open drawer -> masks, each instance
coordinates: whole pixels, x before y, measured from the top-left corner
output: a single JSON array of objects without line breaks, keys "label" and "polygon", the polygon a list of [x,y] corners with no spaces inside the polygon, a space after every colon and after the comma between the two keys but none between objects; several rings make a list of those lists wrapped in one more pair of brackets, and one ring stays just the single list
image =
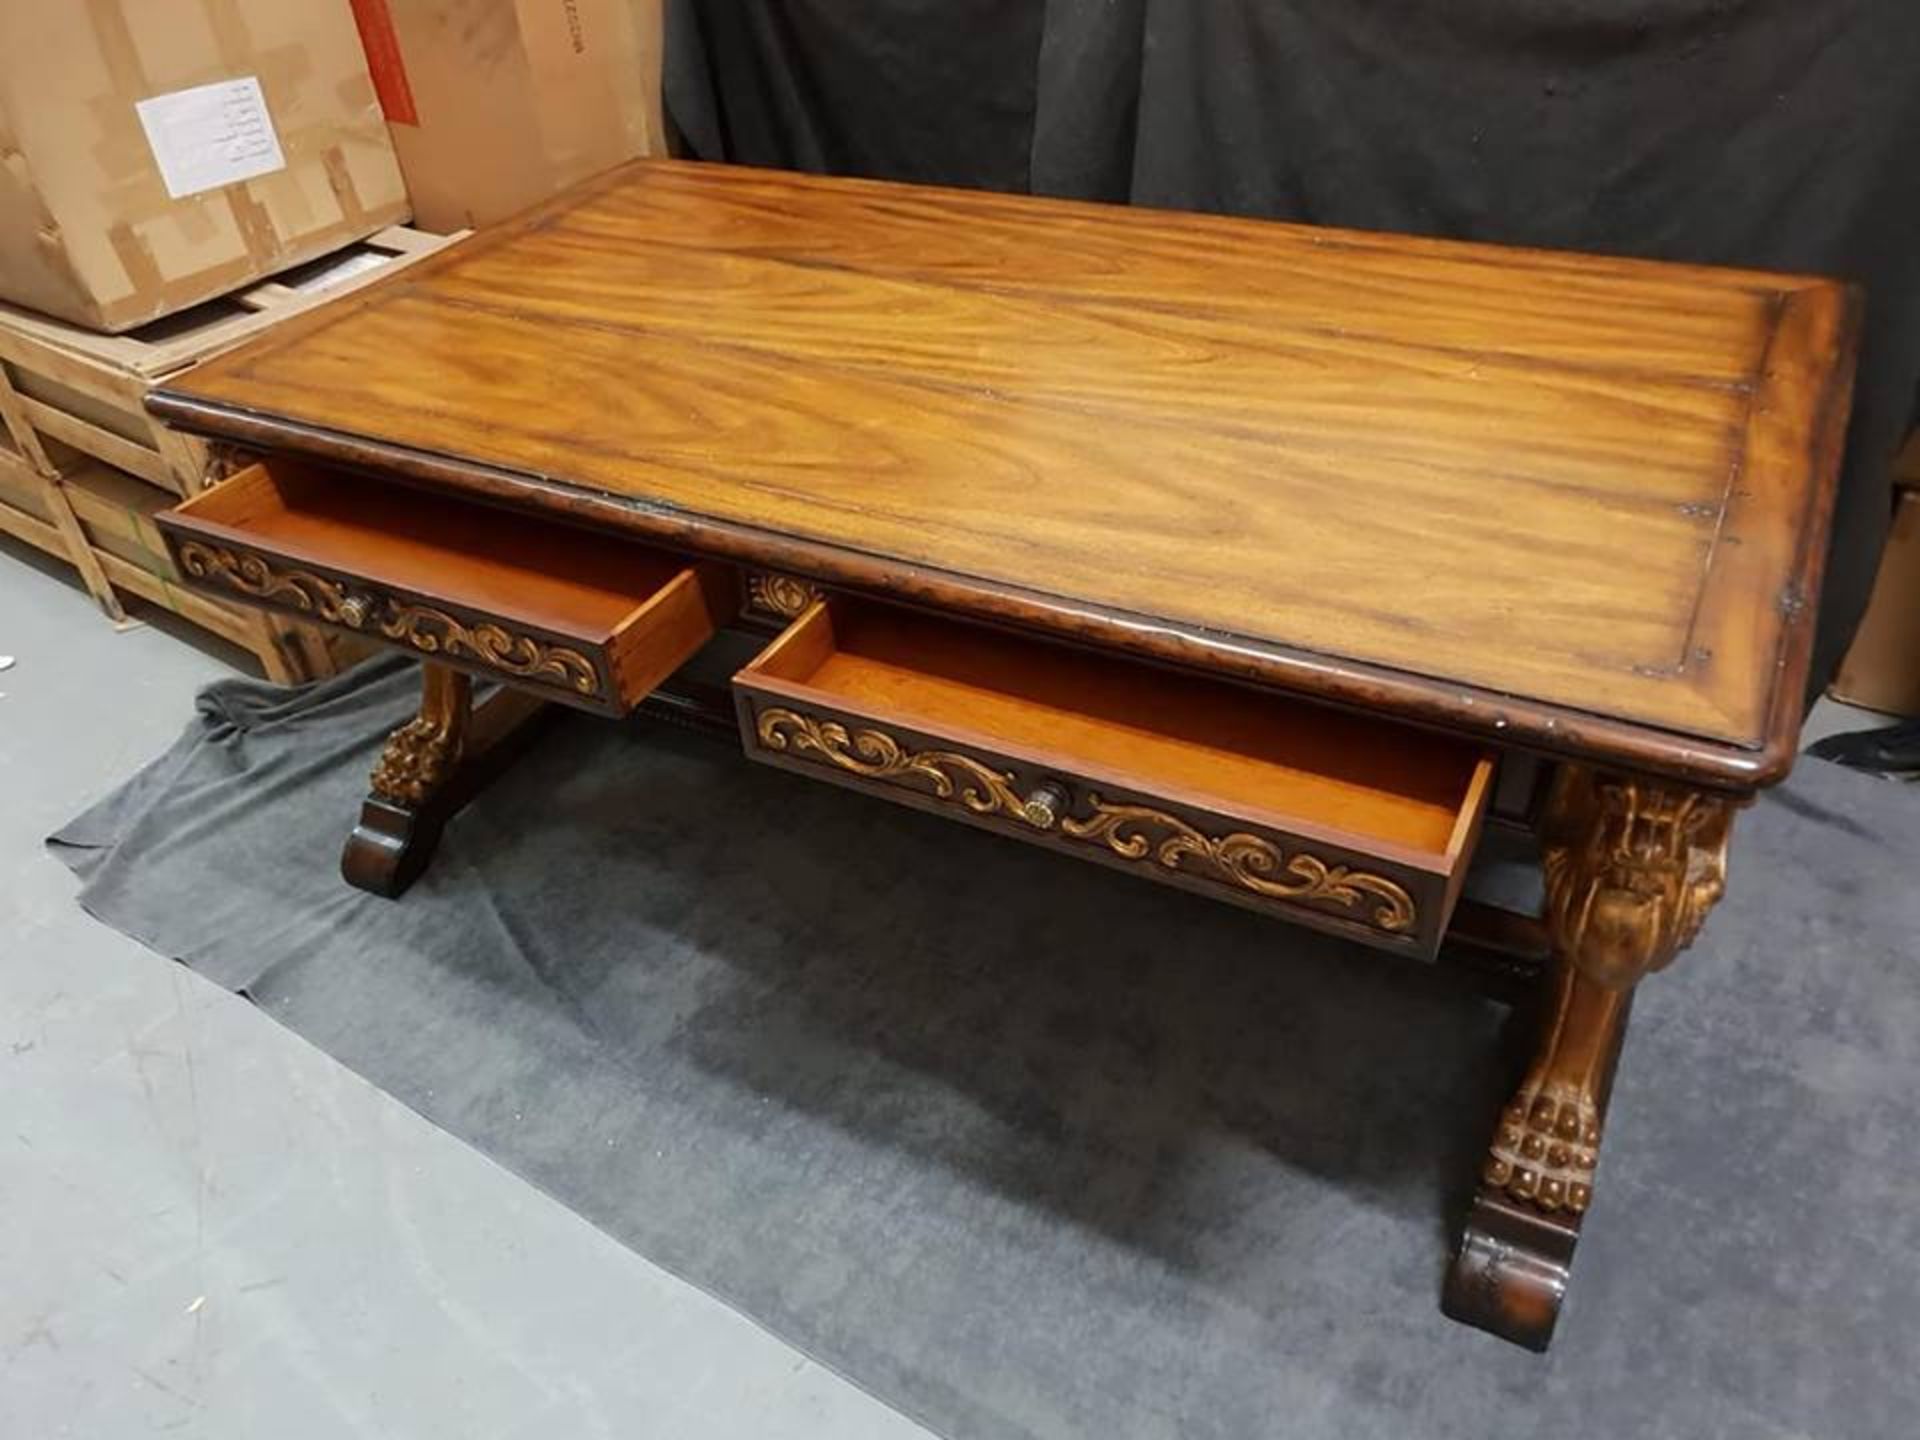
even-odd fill
[{"label": "open drawer", "polygon": [[253,466],[156,518],[179,573],[198,589],[346,629],[595,712],[623,715],[698,649],[727,618],[734,588],[721,570],[628,542],[425,490],[277,460]]},{"label": "open drawer", "polygon": [[1390,948],[1431,957],[1447,924],[1488,798],[1494,761],[1471,744],[1208,680],[881,606],[836,598],[816,603],[734,680],[745,749],[753,757]]}]

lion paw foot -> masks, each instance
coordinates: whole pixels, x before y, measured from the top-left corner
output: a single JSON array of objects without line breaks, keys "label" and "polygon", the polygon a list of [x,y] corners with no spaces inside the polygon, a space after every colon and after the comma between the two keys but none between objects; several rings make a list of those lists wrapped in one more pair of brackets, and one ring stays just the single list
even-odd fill
[{"label": "lion paw foot", "polygon": [[1584,1212],[1589,1204],[1600,1135],[1597,1107],[1580,1092],[1529,1082],[1503,1114],[1483,1178],[1512,1197],[1547,1211]]},{"label": "lion paw foot", "polygon": [[459,745],[440,722],[416,716],[391,735],[371,778],[371,789],[375,795],[410,808],[420,808],[444,784],[459,757]]}]

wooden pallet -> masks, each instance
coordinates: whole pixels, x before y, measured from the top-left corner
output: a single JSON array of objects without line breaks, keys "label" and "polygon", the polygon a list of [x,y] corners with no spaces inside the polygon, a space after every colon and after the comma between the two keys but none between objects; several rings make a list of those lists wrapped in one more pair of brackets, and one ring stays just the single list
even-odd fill
[{"label": "wooden pallet", "polygon": [[50,443],[67,446],[178,495],[192,495],[213,479],[205,444],[173,432],[145,412],[144,396],[158,382],[245,341],[285,319],[395,273],[450,245],[459,236],[438,236],[405,227],[391,227],[354,246],[231,295],[121,335],[100,334],[13,307],[0,305],[0,379],[11,394],[6,417],[16,448],[38,465]]}]

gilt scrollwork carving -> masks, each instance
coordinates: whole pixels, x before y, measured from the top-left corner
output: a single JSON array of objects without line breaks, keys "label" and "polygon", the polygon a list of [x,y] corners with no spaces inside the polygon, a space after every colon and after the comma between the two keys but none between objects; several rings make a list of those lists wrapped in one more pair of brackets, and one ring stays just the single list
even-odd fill
[{"label": "gilt scrollwork carving", "polygon": [[426,605],[389,600],[376,618],[375,627],[383,637],[427,655],[443,655],[468,658],[488,668],[519,679],[545,681],[588,698],[601,694],[600,674],[588,657],[572,648],[513,631],[491,621],[465,622],[442,610]]},{"label": "gilt scrollwork carving", "polygon": [[179,568],[190,578],[221,585],[255,598],[283,606],[332,624],[348,624],[342,617],[342,607],[349,603],[347,588],[329,579],[303,571],[274,568],[260,555],[183,538],[178,545]]},{"label": "gilt scrollwork carving", "polygon": [[775,752],[809,752],[843,770],[874,780],[916,779],[924,781],[937,799],[954,800],[976,815],[1005,814],[1030,823],[1025,799],[1016,792],[1014,776],[958,753],[932,750],[912,751],[884,731],[864,727],[852,731],[837,721],[824,720],[782,707],[771,707],[760,712],[755,730],[762,745]]},{"label": "gilt scrollwork carving", "polygon": [[1088,796],[1092,814],[1062,822],[1062,834],[1103,844],[1115,854],[1134,860],[1149,858],[1167,870],[1206,871],[1257,894],[1283,900],[1356,909],[1372,904],[1366,922],[1388,933],[1411,932],[1417,919],[1414,901],[1404,888],[1386,877],[1327,862],[1303,849],[1288,856],[1270,840],[1243,831],[1211,836],[1173,815],[1142,805],[1108,803],[1095,793]]},{"label": "gilt scrollwork carving", "polygon": [[178,545],[179,562],[185,574],[344,628],[378,636],[426,656],[464,659],[513,678],[551,684],[587,698],[599,698],[603,688],[601,675],[591,659],[577,649],[517,631],[491,620],[466,620],[431,605],[358,592],[343,583],[309,571],[273,564],[261,555],[183,538]]},{"label": "gilt scrollwork carving", "polygon": [[200,478],[201,488],[210,488],[231,478],[255,462],[255,457],[245,449],[227,442],[207,441],[204,445],[204,460]]},{"label": "gilt scrollwork carving", "polygon": [[822,596],[823,591],[815,583],[778,572],[752,571],[747,574],[747,608],[751,611],[781,619],[795,619]]},{"label": "gilt scrollwork carving", "polygon": [[1097,845],[1125,860],[1150,862],[1170,871],[1204,874],[1267,898],[1364,912],[1362,922],[1394,935],[1413,931],[1417,916],[1413,899],[1403,887],[1388,878],[1326,861],[1303,850],[1287,854],[1271,840],[1241,831],[1212,836],[1171,814],[1142,805],[1108,803],[1097,794],[1087,796],[1088,814],[1065,814],[1069,796],[1051,782],[1022,797],[1015,776],[960,753],[937,749],[913,750],[882,730],[825,720],[784,707],[770,707],[759,712],[755,731],[762,746],[775,752],[808,753],[843,770],[871,780],[922,783],[938,799],[955,801],[977,816],[1005,815],[1036,829]]}]

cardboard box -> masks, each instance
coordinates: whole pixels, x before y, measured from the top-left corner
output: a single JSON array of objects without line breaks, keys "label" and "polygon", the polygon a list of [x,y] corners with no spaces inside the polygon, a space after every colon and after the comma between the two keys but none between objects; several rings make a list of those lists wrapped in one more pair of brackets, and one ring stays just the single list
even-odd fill
[{"label": "cardboard box", "polygon": [[302,313],[425,259],[455,241],[404,227],[390,227],[341,250],[148,325],[110,336],[0,303],[0,416],[18,451],[47,474],[56,473],[58,451],[67,446],[186,497],[208,484],[210,453],[206,442],[172,429],[145,411],[145,396],[153,386]]},{"label": "cardboard box", "polygon": [[1907,489],[1899,491],[1894,520],[1867,612],[1829,692],[1842,701],[1885,713],[1920,716],[1920,491]]},{"label": "cardboard box", "polygon": [[1916,430],[1897,459],[1894,471],[1894,482],[1897,487],[1920,489],[1920,430]]},{"label": "cardboard box", "polygon": [[0,298],[96,329],[120,331],[178,311],[359,239],[407,218],[406,196],[346,0],[5,0],[0,5]]},{"label": "cardboard box", "polygon": [[662,0],[350,0],[419,224],[432,231],[471,228],[502,220],[589,176],[640,155],[666,153],[660,95]]}]

